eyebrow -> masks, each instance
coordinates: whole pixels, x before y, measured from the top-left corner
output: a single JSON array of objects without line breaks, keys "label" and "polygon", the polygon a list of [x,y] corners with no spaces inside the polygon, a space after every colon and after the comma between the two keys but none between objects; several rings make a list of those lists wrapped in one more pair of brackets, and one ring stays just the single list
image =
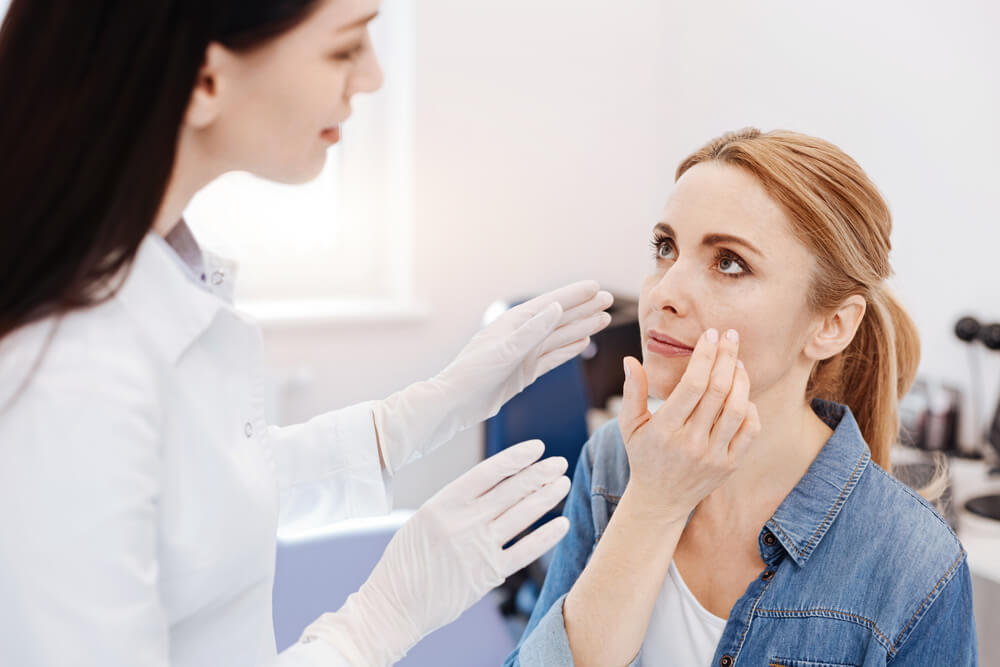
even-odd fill
[{"label": "eyebrow", "polygon": [[343,26],[338,29],[338,32],[346,32],[366,25],[377,17],[379,12],[376,12],[358,20],[349,25]]},{"label": "eyebrow", "polygon": [[[765,255],[755,246],[748,241],[740,237],[732,235],[715,233],[705,235],[702,240],[702,245],[708,247],[724,244],[733,244],[742,246],[762,257]],[[659,231],[672,238],[676,239],[678,236],[672,227],[668,224],[664,222],[658,222],[654,229]]]}]

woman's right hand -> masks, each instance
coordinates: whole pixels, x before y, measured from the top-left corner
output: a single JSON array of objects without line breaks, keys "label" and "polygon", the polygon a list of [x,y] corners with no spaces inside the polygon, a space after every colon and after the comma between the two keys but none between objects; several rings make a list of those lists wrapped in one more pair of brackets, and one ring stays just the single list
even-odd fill
[{"label": "woman's right hand", "polygon": [[738,357],[738,336],[732,330],[720,338],[715,329],[709,329],[698,340],[684,374],[670,395],[654,414],[648,411],[648,384],[642,364],[632,356],[624,359],[626,379],[619,423],[630,465],[630,478],[625,493],[637,498],[636,505],[665,520],[683,522],[702,499],[724,483],[736,470],[761,426],[756,407],[749,399],[749,377]]}]

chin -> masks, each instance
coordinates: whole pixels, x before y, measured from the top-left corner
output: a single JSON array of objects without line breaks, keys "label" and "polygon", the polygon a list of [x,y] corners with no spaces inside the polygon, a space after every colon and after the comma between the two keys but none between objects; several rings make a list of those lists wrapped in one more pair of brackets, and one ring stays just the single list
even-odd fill
[{"label": "chin", "polygon": [[680,375],[666,371],[659,368],[651,368],[649,364],[644,364],[643,368],[647,376],[648,394],[651,397],[656,399],[665,400],[675,388],[680,379]]},{"label": "chin", "polygon": [[288,175],[284,178],[280,179],[279,182],[290,185],[299,185],[311,182],[319,176],[323,169],[325,161],[319,164],[306,169],[303,169]]},{"label": "chin", "polygon": [[310,182],[319,176],[326,164],[326,155],[324,151],[318,158],[308,162],[304,161],[297,163],[291,162],[284,164],[271,164],[252,172],[257,176],[276,183],[288,185],[300,185]]}]

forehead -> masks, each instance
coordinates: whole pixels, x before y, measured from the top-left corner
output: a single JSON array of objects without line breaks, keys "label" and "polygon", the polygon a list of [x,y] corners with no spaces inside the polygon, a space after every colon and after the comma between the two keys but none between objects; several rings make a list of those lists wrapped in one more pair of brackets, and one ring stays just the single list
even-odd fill
[{"label": "forehead", "polygon": [[684,239],[685,233],[701,235],[712,233],[732,234],[744,237],[765,252],[783,238],[794,243],[788,218],[780,206],[771,199],[755,177],[742,168],[716,161],[697,164],[687,171],[676,183],[666,204],[663,219],[674,227],[682,243],[696,239]]}]

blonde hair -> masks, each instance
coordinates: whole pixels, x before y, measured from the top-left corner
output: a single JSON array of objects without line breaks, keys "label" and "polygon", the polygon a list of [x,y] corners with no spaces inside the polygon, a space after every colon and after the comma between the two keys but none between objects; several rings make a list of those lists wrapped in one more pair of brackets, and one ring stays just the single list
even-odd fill
[{"label": "blonde hair", "polygon": [[[888,206],[869,177],[853,159],[830,142],[786,130],[763,133],[752,127],[720,136],[682,161],[676,172],[676,179],[701,162],[716,161],[740,167],[753,175],[790,218],[794,235],[816,256],[817,270],[810,281],[809,304],[817,314],[833,311],[852,295],[860,295],[866,300],[866,312],[853,340],[843,352],[815,364],[807,385],[806,400],[817,397],[845,404],[851,409],[876,463],[891,473],[890,451],[899,434],[899,399],[910,389],[919,364],[920,344],[916,325],[884,283],[893,272],[889,263],[891,218]],[[938,499],[947,483],[939,466],[933,480],[919,492],[931,501]]]}]

